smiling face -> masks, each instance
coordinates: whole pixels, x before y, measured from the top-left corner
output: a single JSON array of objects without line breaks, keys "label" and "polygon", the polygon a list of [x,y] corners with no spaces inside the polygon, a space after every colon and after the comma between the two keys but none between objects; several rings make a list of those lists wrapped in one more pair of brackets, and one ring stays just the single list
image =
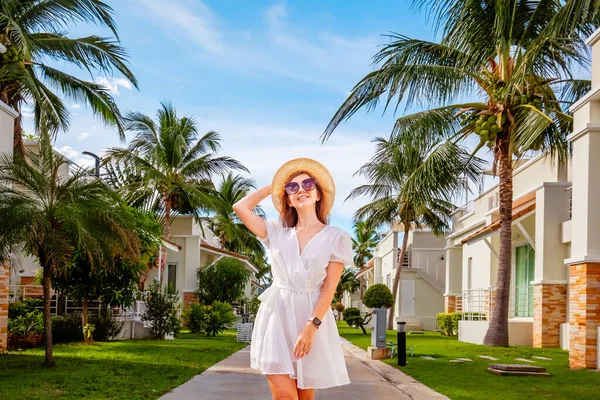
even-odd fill
[{"label": "smiling face", "polygon": [[311,176],[305,173],[301,173],[290,180],[289,182],[294,182],[298,184],[299,188],[298,192],[287,196],[287,203],[289,207],[292,207],[298,210],[309,207],[315,208],[317,203],[320,199],[320,194],[317,188],[307,191],[302,187],[302,183],[304,180],[312,178]]}]

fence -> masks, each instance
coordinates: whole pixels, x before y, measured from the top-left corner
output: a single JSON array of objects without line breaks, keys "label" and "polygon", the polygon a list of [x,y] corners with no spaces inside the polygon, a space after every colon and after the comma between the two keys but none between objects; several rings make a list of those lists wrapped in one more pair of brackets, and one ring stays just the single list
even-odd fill
[{"label": "fence", "polygon": [[[492,320],[492,313],[495,303],[496,287],[489,287],[487,288],[480,288],[463,290],[462,305],[465,320]],[[524,317],[529,318],[533,317],[533,286],[516,286],[512,288],[509,297],[509,317]]]},{"label": "fence", "polygon": [[[51,315],[60,315],[69,314],[82,311],[82,306],[81,302],[74,299],[51,290]],[[41,285],[9,285],[9,302],[12,303],[25,298],[43,298],[43,293]],[[96,300],[88,300],[88,315],[99,314],[101,307],[101,303]],[[42,310],[43,306],[39,306],[38,309]]]}]

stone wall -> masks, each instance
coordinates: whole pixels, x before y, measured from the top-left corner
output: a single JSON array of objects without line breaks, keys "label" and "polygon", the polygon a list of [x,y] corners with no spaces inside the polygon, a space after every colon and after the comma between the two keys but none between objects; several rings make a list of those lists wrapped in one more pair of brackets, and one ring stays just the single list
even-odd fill
[{"label": "stone wall", "polygon": [[566,322],[567,314],[567,287],[563,284],[543,284],[534,286],[534,313],[533,336],[533,347],[539,348],[546,347],[560,347],[560,324]]},{"label": "stone wall", "polygon": [[445,296],[445,313],[452,313],[457,311],[456,308],[456,296]]},{"label": "stone wall", "polygon": [[0,353],[5,352],[7,348],[8,332],[8,301],[9,287],[10,271],[9,267],[0,264]]},{"label": "stone wall", "polygon": [[597,328],[600,321],[600,264],[596,263],[570,265],[569,272],[570,277],[569,284],[569,361],[570,367],[575,369],[588,368],[597,368]]}]

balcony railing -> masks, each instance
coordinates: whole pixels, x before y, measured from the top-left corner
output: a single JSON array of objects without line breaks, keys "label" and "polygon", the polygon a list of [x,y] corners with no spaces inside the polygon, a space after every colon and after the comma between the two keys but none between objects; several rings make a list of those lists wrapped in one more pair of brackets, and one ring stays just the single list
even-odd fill
[{"label": "balcony railing", "polygon": [[[492,313],[495,303],[496,287],[488,287],[486,288],[480,288],[463,290],[462,305],[465,320],[481,320],[483,321],[492,319]],[[512,288],[509,299],[509,318],[520,317],[524,317],[529,318],[533,317],[533,286],[516,286]]]}]

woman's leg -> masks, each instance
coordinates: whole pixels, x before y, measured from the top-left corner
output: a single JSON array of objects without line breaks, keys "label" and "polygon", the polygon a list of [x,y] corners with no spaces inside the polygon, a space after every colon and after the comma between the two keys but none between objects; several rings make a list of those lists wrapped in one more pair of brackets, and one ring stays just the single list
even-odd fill
[{"label": "woman's leg", "polygon": [[298,400],[298,396],[296,384],[296,380],[291,378],[286,374],[266,374],[268,381],[272,394],[272,400]]},{"label": "woman's leg", "polygon": [[315,390],[316,389],[303,389],[297,388],[298,398],[298,400],[314,400]]}]

